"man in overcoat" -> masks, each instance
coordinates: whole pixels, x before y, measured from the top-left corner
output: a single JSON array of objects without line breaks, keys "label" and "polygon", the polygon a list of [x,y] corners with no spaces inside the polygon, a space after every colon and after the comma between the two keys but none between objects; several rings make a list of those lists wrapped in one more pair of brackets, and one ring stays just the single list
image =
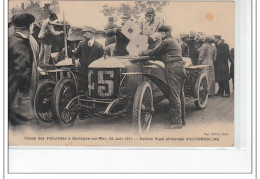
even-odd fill
[{"label": "man in overcoat", "polygon": [[14,33],[8,37],[8,43],[8,118],[12,125],[22,124],[30,121],[28,119],[33,119],[31,105],[34,97],[34,93],[31,88],[32,87],[35,89],[34,87],[37,86],[36,65],[36,56],[38,56],[38,45],[35,41],[31,35],[30,28],[35,19],[33,15],[25,13],[21,14],[15,15],[12,18],[12,24],[14,29]]},{"label": "man in overcoat", "polygon": [[[88,27],[84,29],[81,31],[85,34],[83,35],[85,39],[86,40],[79,42],[78,46],[75,51],[73,55],[73,59],[75,60],[75,59],[79,58],[80,68],[79,66],[79,71],[87,76],[88,70],[88,66],[94,61],[102,57],[104,53],[103,46],[94,39],[94,35],[96,31],[95,29],[91,27]],[[85,85],[80,85],[80,82],[79,84],[80,88],[84,91],[87,87],[87,84],[86,78],[78,79],[81,81],[86,83]]]},{"label": "man in overcoat", "polygon": [[230,60],[230,53],[228,44],[225,43],[221,41],[221,36],[219,35],[215,35],[215,42],[217,50],[217,55],[216,60],[214,65],[215,69],[215,81],[218,82],[219,88],[217,95],[221,95],[224,97],[229,97],[230,95],[230,89],[229,84],[230,76],[229,71],[228,60]]}]

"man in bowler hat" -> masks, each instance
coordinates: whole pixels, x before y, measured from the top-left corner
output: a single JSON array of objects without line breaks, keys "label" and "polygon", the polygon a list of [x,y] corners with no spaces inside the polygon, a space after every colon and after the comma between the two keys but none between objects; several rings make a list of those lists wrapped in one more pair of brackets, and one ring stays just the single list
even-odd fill
[{"label": "man in bowler hat", "polygon": [[36,60],[38,45],[35,41],[31,35],[30,29],[32,24],[35,20],[34,16],[30,14],[25,13],[12,16],[12,25],[14,29],[14,33],[8,37],[8,43],[8,116],[9,120],[13,125],[26,123],[33,117],[32,113],[30,97],[33,101],[32,88],[38,85],[35,83],[37,77],[36,72]]},{"label": "man in bowler hat", "polygon": [[186,73],[185,69],[183,65],[181,47],[177,41],[171,36],[171,26],[161,26],[158,30],[162,35],[162,43],[156,48],[152,50],[143,51],[141,55],[147,55],[155,57],[159,57],[158,60],[162,60],[165,65],[165,70],[166,80],[170,88],[169,102],[170,110],[170,126],[167,128],[176,129],[180,129],[185,124],[184,117],[185,110],[184,97],[184,82],[186,77]]}]

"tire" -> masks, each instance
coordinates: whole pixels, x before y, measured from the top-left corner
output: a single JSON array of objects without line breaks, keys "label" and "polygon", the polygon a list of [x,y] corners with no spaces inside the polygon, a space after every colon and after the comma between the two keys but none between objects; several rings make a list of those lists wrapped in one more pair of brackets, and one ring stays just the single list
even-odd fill
[{"label": "tire", "polygon": [[69,127],[73,125],[76,119],[77,115],[77,112],[74,108],[73,110],[73,105],[75,105],[75,103],[72,103],[66,110],[65,108],[67,105],[71,100],[72,99],[77,96],[76,86],[74,81],[70,78],[62,78],[57,84],[54,90],[53,95],[53,106],[55,117],[56,115],[58,125],[63,128]]},{"label": "tire", "polygon": [[34,100],[33,113],[35,118],[39,124],[40,126],[49,127],[55,125],[56,119],[53,112],[52,103],[52,98],[54,89],[56,84],[53,80],[47,79],[40,81],[36,91]]},{"label": "tire", "polygon": [[194,97],[198,99],[199,100],[194,101],[194,103],[197,109],[204,109],[206,107],[208,99],[208,79],[205,73],[201,73],[203,74],[199,75],[197,82],[195,86],[194,93]]},{"label": "tire", "polygon": [[136,91],[133,104],[132,120],[133,126],[135,133],[136,133],[141,136],[145,136],[149,131],[151,124],[152,117],[154,108],[153,107],[153,98],[151,85],[147,82],[143,82],[143,83],[139,85]]}]

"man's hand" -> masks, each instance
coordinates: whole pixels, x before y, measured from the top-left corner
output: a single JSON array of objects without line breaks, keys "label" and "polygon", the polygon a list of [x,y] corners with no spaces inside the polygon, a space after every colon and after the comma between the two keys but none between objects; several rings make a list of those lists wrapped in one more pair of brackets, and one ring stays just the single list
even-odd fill
[{"label": "man's hand", "polygon": [[62,35],[64,32],[65,31],[60,31],[60,35]]},{"label": "man's hand", "polygon": [[146,50],[144,51],[140,51],[138,54],[138,56],[150,56],[150,54],[151,50]]},{"label": "man's hand", "polygon": [[162,37],[160,33],[158,32],[156,32],[150,36],[153,40],[154,41],[156,41],[162,39]]},{"label": "man's hand", "polygon": [[149,56],[151,51],[152,50],[145,50],[147,51],[143,51],[142,54],[144,56]]}]

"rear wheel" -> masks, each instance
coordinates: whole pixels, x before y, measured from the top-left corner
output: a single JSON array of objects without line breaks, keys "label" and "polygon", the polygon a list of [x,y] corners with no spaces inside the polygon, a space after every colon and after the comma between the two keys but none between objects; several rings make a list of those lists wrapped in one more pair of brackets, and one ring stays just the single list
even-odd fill
[{"label": "rear wheel", "polygon": [[35,94],[34,102],[33,113],[35,118],[41,126],[49,127],[55,124],[55,118],[53,113],[52,102],[52,98],[54,89],[56,84],[53,80],[47,79],[40,81]]},{"label": "rear wheel", "polygon": [[208,81],[207,77],[205,73],[202,73],[199,77],[195,87],[195,91],[193,92],[195,92],[194,97],[195,97],[199,100],[194,101],[195,105],[197,109],[202,109],[206,107],[208,99]]},{"label": "rear wheel", "polygon": [[75,82],[70,78],[62,78],[57,84],[54,90],[53,95],[53,103],[54,113],[57,119],[58,124],[62,127],[69,127],[73,125],[75,121],[77,116],[77,112],[75,107],[76,103],[76,101],[73,102],[68,106],[67,106],[69,102],[77,95]]},{"label": "rear wheel", "polygon": [[133,110],[132,117],[133,127],[135,131],[137,134],[142,136],[146,135],[149,131],[151,123],[153,113],[154,109],[153,106],[153,101],[152,90],[151,86],[148,82],[144,82],[140,85],[139,85],[136,91],[133,106]]}]

